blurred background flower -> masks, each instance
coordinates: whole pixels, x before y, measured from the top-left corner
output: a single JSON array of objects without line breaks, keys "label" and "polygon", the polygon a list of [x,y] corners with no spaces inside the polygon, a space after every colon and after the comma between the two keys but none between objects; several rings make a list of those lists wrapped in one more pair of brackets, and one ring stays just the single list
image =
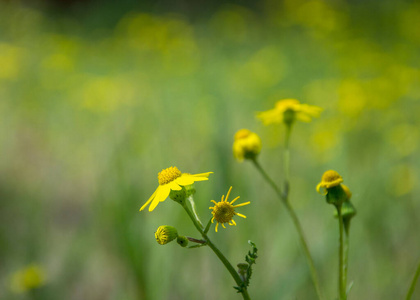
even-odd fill
[{"label": "blurred background flower", "polygon": [[[247,223],[238,217],[238,228],[214,236],[214,240],[233,262],[243,261],[249,238],[259,246],[260,254],[249,292],[263,299],[313,299],[315,295],[305,261],[290,221],[270,189],[248,163],[237,164],[232,156],[231,139],[237,130],[245,127],[260,135],[263,146],[259,159],[273,177],[281,178],[281,158],[278,150],[283,132],[280,126],[265,127],[255,119],[254,112],[271,108],[278,99],[291,98],[325,109],[320,117],[308,124],[296,123],[291,140],[291,202],[302,221],[327,298],[334,298],[336,285],[330,281],[335,270],[336,232],[331,208],[321,204],[314,187],[323,171],[333,168],[343,176],[353,192],[352,201],[358,209],[358,218],[352,223],[349,281],[354,280],[351,297],[355,299],[398,299],[406,292],[418,259],[419,195],[420,59],[419,5],[412,1],[358,1],[294,0],[250,2],[157,1],[92,1],[63,0],[59,1],[0,1],[0,258],[0,286],[7,286],[9,274],[34,261],[42,265],[48,275],[48,285],[43,288],[41,299],[136,299],[231,299],[233,281],[207,249],[201,247],[192,254],[174,244],[162,248],[153,241],[153,233],[160,224],[175,224],[184,235],[194,235],[194,229],[177,204],[171,201],[160,208],[159,214],[138,213],[138,205],[147,200],[156,183],[155,173],[168,166],[175,165],[194,174],[203,170],[213,170],[214,175],[208,184],[199,186],[194,200],[203,220],[211,218],[207,205],[233,184],[242,198],[257,204],[247,214]],[[27,296],[9,294],[8,289],[0,289],[1,300]]]}]

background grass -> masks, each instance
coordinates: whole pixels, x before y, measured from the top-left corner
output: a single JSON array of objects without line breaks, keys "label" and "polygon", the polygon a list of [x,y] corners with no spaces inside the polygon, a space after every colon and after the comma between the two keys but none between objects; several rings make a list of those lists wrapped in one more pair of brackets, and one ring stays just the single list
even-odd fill
[{"label": "background grass", "polygon": [[[206,247],[188,250],[173,244],[162,247],[154,241],[154,232],[159,225],[175,225],[181,234],[198,237],[183,209],[171,200],[162,203],[152,213],[137,211],[157,187],[157,172],[173,164],[186,173],[214,172],[209,181],[196,184],[196,205],[203,220],[210,218],[210,199],[218,199],[233,185],[232,195],[252,203],[240,209],[249,218],[236,220],[239,225],[210,235],[233,264],[243,261],[250,239],[258,245],[259,256],[249,291],[253,299],[315,299],[315,293],[294,227],[274,193],[249,163],[235,163],[231,153],[233,135],[239,128],[249,128],[263,137],[261,163],[279,183],[282,179],[281,145],[284,132],[280,126],[265,127],[255,119],[255,112],[270,109],[278,99],[292,98],[325,108],[321,117],[308,124],[300,123],[295,126],[291,140],[292,162],[291,201],[302,223],[320,275],[322,288],[328,299],[336,298],[338,230],[332,209],[314,189],[326,169],[337,169],[351,190],[358,214],[352,222],[349,277],[354,283],[349,299],[403,299],[419,259],[419,204],[420,72],[420,6],[410,1],[359,2],[355,1],[266,1],[252,6],[218,2],[200,9],[192,5],[135,5],[127,0],[120,5],[81,2],[65,7],[0,2],[0,299],[172,299],[241,299],[232,288],[234,282],[213,253]],[[35,294],[14,294],[10,292],[10,274],[34,262],[44,266],[48,283]],[[420,297],[419,286],[412,298]]]}]

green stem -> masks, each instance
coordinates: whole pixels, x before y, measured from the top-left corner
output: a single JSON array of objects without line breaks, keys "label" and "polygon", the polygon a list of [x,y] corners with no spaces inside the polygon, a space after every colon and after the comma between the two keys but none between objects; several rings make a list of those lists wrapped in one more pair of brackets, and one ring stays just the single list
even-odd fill
[{"label": "green stem", "polygon": [[285,178],[284,187],[285,191],[284,191],[286,198],[288,198],[290,185],[290,150],[289,145],[292,126],[292,124],[286,124],[285,144],[284,153],[284,168]]},{"label": "green stem", "polygon": [[[183,205],[183,206],[193,223],[197,230],[199,231],[203,238],[207,243],[207,244],[213,251],[221,261],[229,272],[235,281],[238,286],[240,286],[243,282],[236,270],[234,268],[219,249],[214,245],[207,235],[203,230],[199,223],[196,219],[194,215],[187,206],[188,205]],[[249,300],[250,298],[246,288],[243,288],[241,292],[244,300]]]},{"label": "green stem", "polygon": [[346,291],[346,296],[347,294],[347,287],[348,275],[347,277],[348,271],[348,265],[349,247],[349,223],[346,223],[348,224],[344,226],[345,231],[344,240],[344,257],[343,259],[344,263],[343,268],[344,272],[343,279],[344,283],[344,287]]},{"label": "green stem", "polygon": [[336,205],[337,212],[339,224],[339,265],[338,263],[339,268],[338,277],[339,295],[339,299],[342,300],[346,300],[346,284],[344,274],[344,246],[343,248],[344,242],[343,243],[344,228],[343,221],[341,211],[341,205]]},{"label": "green stem", "polygon": [[193,199],[193,196],[192,195],[188,197],[188,199],[191,205],[192,211],[193,214],[195,218],[198,222],[202,229],[203,227],[203,225],[196,211],[195,203]]},{"label": "green stem", "polygon": [[416,284],[417,281],[420,275],[420,261],[417,268],[417,269],[411,284],[406,297],[406,300],[410,300],[414,291]]},{"label": "green stem", "polygon": [[312,280],[314,284],[318,298],[318,299],[322,300],[323,299],[321,291],[318,277],[314,263],[307,244],[303,231],[302,227],[296,214],[290,204],[288,200],[288,196],[286,193],[282,193],[280,189],[268,175],[261,166],[258,161],[254,159],[252,161],[254,165],[258,170],[264,178],[273,189],[276,193],[281,201],[285,206],[289,215],[292,219],[294,225],[298,233],[301,244],[304,251],[311,274]]}]

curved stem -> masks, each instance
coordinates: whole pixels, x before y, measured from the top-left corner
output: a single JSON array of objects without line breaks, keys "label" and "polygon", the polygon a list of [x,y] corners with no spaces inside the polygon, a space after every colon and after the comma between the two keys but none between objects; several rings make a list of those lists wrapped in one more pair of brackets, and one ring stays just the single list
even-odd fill
[{"label": "curved stem", "polygon": [[339,265],[338,263],[339,269],[338,277],[339,295],[339,299],[342,300],[346,300],[346,285],[344,273],[344,246],[343,248],[344,242],[343,243],[344,228],[343,221],[341,211],[341,205],[336,205],[337,212],[339,224]]},{"label": "curved stem", "polygon": [[314,284],[318,299],[322,300],[323,299],[321,291],[318,277],[315,266],[306,241],[303,231],[302,227],[297,216],[295,212],[291,206],[288,200],[288,193],[283,193],[280,189],[263,169],[257,160],[252,160],[254,165],[258,170],[264,178],[273,189],[276,193],[281,201],[285,206],[289,215],[292,219],[294,225],[298,233],[301,244],[304,251],[311,274],[312,280]]},{"label": "curved stem", "polygon": [[420,261],[417,267],[417,269],[411,284],[409,289],[407,293],[406,300],[410,300],[414,291],[416,284],[418,277],[419,279],[420,273]]},{"label": "curved stem", "polygon": [[[218,248],[214,245],[200,225],[196,219],[194,215],[187,206],[188,205],[182,205],[186,211],[193,223],[197,230],[199,231],[203,238],[207,243],[207,244],[213,251],[221,261],[229,272],[235,281],[238,286],[240,286],[243,282],[239,275],[232,265]],[[250,298],[246,288],[245,288],[241,292],[244,300],[250,300]]]},{"label": "curved stem", "polygon": [[196,211],[195,203],[193,199],[193,196],[192,195],[188,197],[188,199],[190,203],[192,210],[192,212],[195,218],[198,222],[202,229],[203,227],[203,225]]}]

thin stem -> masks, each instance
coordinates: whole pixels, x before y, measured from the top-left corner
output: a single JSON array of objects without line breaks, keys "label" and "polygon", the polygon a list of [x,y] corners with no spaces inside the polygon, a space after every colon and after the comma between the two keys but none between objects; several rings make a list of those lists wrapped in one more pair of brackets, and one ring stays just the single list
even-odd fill
[{"label": "thin stem", "polygon": [[290,142],[290,138],[292,126],[291,124],[287,124],[286,127],[285,141],[284,152],[284,168],[285,178],[284,187],[285,191],[284,191],[286,198],[288,198],[290,185],[290,150],[289,146]]},{"label": "thin stem", "polygon": [[[194,225],[200,233],[205,241],[207,242],[207,244],[219,258],[229,272],[235,281],[238,286],[240,286],[243,282],[236,270],[234,268],[219,249],[213,244],[196,219],[194,215],[185,204],[183,206],[192,221]],[[243,288],[241,292],[244,300],[250,300],[250,298],[246,288]]]},{"label": "thin stem", "polygon": [[202,244],[206,244],[206,241],[197,239],[190,237],[185,237],[190,241],[196,243]]},{"label": "thin stem", "polygon": [[292,219],[294,225],[298,233],[301,244],[304,251],[311,274],[312,280],[314,284],[318,299],[322,300],[323,299],[321,291],[318,277],[314,263],[307,244],[301,225],[297,216],[290,204],[288,200],[288,196],[286,193],[282,193],[280,189],[268,175],[261,166],[258,161],[254,159],[252,161],[254,165],[264,178],[267,182],[273,189],[276,193],[281,201],[285,206],[289,215]]},{"label": "thin stem", "polygon": [[348,221],[347,225],[345,224],[344,247],[344,256],[343,261],[344,265],[343,266],[344,273],[343,275],[344,287],[346,291],[346,296],[347,294],[347,287],[348,275],[347,277],[348,271],[348,267],[349,247],[349,230],[350,224]]},{"label": "thin stem", "polygon": [[191,205],[192,211],[193,214],[195,218],[198,222],[202,229],[203,227],[203,225],[196,211],[195,203],[193,199],[193,196],[192,195],[188,197],[188,199]]},{"label": "thin stem", "polygon": [[280,200],[284,203],[286,203],[287,199],[280,189],[275,183],[264,170],[256,159],[254,159],[250,161],[252,161],[254,165],[268,183],[274,190],[277,194]]},{"label": "thin stem", "polygon": [[417,269],[411,284],[406,297],[406,300],[410,300],[414,291],[416,284],[417,281],[420,275],[420,261],[417,267]]},{"label": "thin stem", "polygon": [[341,211],[341,205],[336,205],[337,212],[339,224],[339,270],[338,274],[339,298],[341,300],[346,300],[346,284],[344,274],[344,246],[343,248],[344,242],[343,243],[344,228],[343,221]]}]

